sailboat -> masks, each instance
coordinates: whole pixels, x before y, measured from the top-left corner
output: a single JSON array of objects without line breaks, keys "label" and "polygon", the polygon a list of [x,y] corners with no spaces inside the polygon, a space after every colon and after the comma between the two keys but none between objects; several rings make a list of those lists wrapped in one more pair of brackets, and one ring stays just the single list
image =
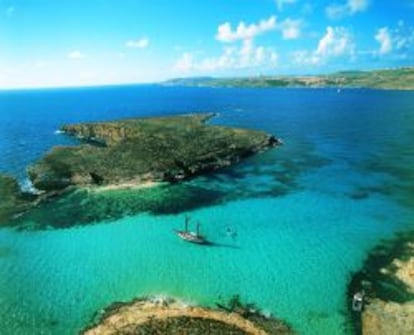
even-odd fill
[{"label": "sailboat", "polygon": [[206,244],[208,243],[206,239],[200,233],[200,225],[197,221],[196,232],[193,232],[188,230],[189,218],[187,215],[185,218],[185,225],[184,230],[175,230],[176,234],[182,239],[189,242],[199,244]]}]

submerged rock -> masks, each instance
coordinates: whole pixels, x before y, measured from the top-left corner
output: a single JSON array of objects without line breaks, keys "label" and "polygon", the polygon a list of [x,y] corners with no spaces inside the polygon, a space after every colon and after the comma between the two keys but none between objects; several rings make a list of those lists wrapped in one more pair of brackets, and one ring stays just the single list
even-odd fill
[{"label": "submerged rock", "polygon": [[215,114],[193,114],[182,116],[132,119],[110,122],[86,123],[62,126],[61,130],[68,134],[82,139],[85,143],[78,146],[66,147],[56,147],[37,163],[29,168],[29,175],[36,188],[47,191],[63,189],[71,185],[81,186],[122,184],[129,183],[139,184],[150,181],[162,181],[175,182],[237,163],[243,158],[281,143],[275,137],[260,131],[209,125],[204,123]]}]

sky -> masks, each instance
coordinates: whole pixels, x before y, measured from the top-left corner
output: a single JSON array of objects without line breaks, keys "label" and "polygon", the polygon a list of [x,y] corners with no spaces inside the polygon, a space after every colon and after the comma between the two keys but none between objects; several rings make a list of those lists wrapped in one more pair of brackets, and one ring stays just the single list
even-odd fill
[{"label": "sky", "polygon": [[178,77],[206,76],[299,75],[330,73],[342,70],[364,70],[414,65],[414,0],[173,0],[0,0],[0,89],[76,86],[156,82]]}]

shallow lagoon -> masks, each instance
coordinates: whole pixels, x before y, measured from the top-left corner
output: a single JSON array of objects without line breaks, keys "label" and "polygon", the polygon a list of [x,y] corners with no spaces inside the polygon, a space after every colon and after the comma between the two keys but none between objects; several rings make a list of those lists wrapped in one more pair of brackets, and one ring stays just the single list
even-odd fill
[{"label": "shallow lagoon", "polygon": [[[413,212],[414,148],[409,144],[414,142],[414,92],[364,90],[342,90],[341,95],[332,89],[228,89],[166,88],[154,86],[129,86],[125,87],[4,92],[0,93],[0,145],[1,151],[0,170],[13,174],[25,184],[25,167],[54,145],[75,143],[70,139],[53,133],[61,123],[201,111],[215,111],[221,114],[213,123],[262,129],[284,139],[285,146],[254,157],[232,168],[166,189],[144,190],[145,194],[124,191],[63,199],[53,208],[38,211],[28,218],[25,226],[36,230],[0,229],[0,326],[5,334],[32,333],[72,334],[84,326],[96,311],[117,300],[127,300],[139,295],[164,294],[203,304],[214,304],[236,294],[287,321],[301,334],[346,334],[350,332],[346,311],[346,287],[353,272],[359,269],[368,251],[383,239],[392,237],[396,232],[413,230]],[[177,239],[171,230],[182,226],[185,213],[202,223],[202,230],[217,245],[204,248],[187,244]],[[234,239],[225,234],[227,226],[238,231]],[[148,201],[148,207],[142,206],[142,196]],[[49,230],[38,230],[39,225],[47,225]],[[90,214],[85,216],[82,207]]]}]

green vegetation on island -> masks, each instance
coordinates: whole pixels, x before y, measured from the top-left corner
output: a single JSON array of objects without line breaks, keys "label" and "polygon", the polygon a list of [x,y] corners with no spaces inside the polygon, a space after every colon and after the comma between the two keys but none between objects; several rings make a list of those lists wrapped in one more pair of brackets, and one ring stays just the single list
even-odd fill
[{"label": "green vegetation on island", "polygon": [[[70,136],[81,138],[80,145],[55,147],[36,163],[28,168],[29,177],[35,188],[39,190],[39,194],[26,194],[21,191],[17,182],[11,177],[0,175],[0,223],[22,227],[29,221],[34,228],[45,227],[68,227],[76,222],[82,224],[91,223],[97,218],[95,214],[100,211],[100,203],[114,205],[102,210],[103,216],[120,217],[124,213],[133,213],[141,211],[169,212],[168,201],[161,201],[166,198],[183,197],[169,183],[176,182],[229,166],[248,156],[281,143],[274,136],[260,131],[219,126],[205,123],[216,114],[210,113],[166,117],[129,119],[109,122],[84,123],[62,126],[61,130]],[[129,199],[126,206],[105,198],[105,192],[88,192],[92,187],[98,190],[119,189],[117,198]],[[154,192],[150,189],[142,190],[131,198],[122,189],[150,186],[159,182],[166,182]],[[73,220],[67,220],[67,212],[73,204],[79,204],[78,209],[72,213]],[[199,201],[208,201],[211,195],[201,194],[198,190]],[[188,206],[188,201],[180,200],[181,205]],[[181,190],[192,193],[191,188]],[[175,210],[180,209],[180,205],[174,205]],[[158,194],[155,198],[151,194]],[[47,219],[43,216],[47,212]]]},{"label": "green vegetation on island", "polygon": [[347,88],[370,88],[383,89],[410,90],[414,90],[414,67],[404,67],[406,68],[375,70],[376,71],[346,71],[325,75],[293,76],[263,76],[224,78],[201,77],[195,78],[181,78],[173,79],[163,83],[163,85],[178,86],[217,87],[247,87],[256,88],[287,87],[293,87],[316,88],[324,87]]},{"label": "green vegetation on island", "polygon": [[111,122],[86,123],[62,126],[61,130],[70,135],[77,136],[87,142],[78,146],[56,147],[43,158],[29,169],[29,174],[35,187],[44,191],[59,190],[72,185],[79,186],[101,186],[131,184],[137,185],[149,182],[159,182],[163,181],[174,182],[231,165],[241,159],[278,143],[275,137],[260,131],[208,125],[205,122],[215,115],[210,113],[168,117],[131,119]]}]

